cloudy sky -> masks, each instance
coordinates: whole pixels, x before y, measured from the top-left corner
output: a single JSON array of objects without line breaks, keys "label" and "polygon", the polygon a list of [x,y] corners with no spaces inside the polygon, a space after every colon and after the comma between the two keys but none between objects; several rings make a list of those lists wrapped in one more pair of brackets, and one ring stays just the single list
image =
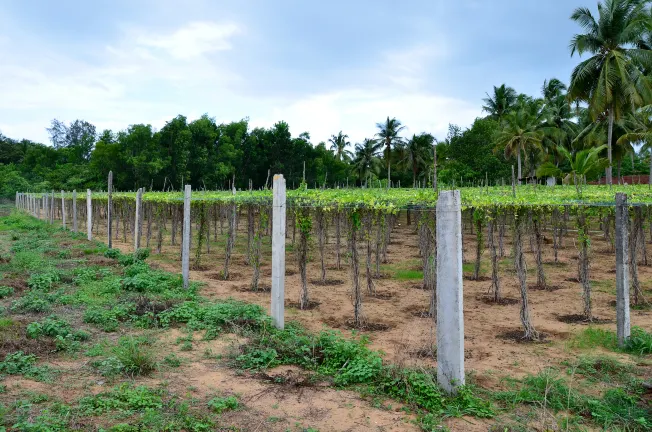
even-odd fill
[{"label": "cloudy sky", "polygon": [[321,2],[302,0],[96,0],[0,0],[0,132],[8,136],[48,142],[46,129],[53,117],[68,122],[78,118],[94,123],[98,129],[121,130],[134,123],[149,123],[158,129],[179,113],[193,119],[207,113],[221,123],[249,117],[252,126],[270,126],[278,120],[287,120],[294,136],[307,130],[315,143],[342,129],[355,142],[375,134],[375,124],[387,116],[399,118],[409,128],[408,133],[430,132],[443,139],[449,123],[467,126],[481,113],[482,98],[493,86],[505,82],[523,93],[538,94],[545,78],[557,77],[567,82],[577,57],[571,59],[567,44],[578,28],[568,17],[576,6],[596,7],[596,0],[340,0]]}]

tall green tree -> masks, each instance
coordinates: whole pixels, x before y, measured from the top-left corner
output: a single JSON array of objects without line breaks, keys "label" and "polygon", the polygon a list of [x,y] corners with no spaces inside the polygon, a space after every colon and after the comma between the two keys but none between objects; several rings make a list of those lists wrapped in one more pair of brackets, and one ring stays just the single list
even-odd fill
[{"label": "tall green tree", "polygon": [[648,183],[652,186],[652,105],[648,105],[641,108],[627,117],[625,121],[625,125],[626,133],[619,137],[617,143],[622,146],[627,145],[631,146],[634,144],[642,144],[641,151],[645,151],[649,153],[650,157],[649,176]]},{"label": "tall green tree", "polygon": [[379,171],[381,163],[379,158],[376,156],[378,149],[378,143],[372,139],[365,139],[362,144],[356,144],[355,149],[355,156],[353,162],[353,166],[359,177],[361,184],[364,184],[369,175],[372,174],[377,175]]},{"label": "tall green tree", "polygon": [[334,151],[337,158],[340,161],[350,160],[352,154],[350,150],[346,148],[350,146],[350,142],[348,140],[348,136],[341,131],[336,135],[332,135],[329,139],[330,144],[331,142],[330,150]]},{"label": "tall green tree", "polygon": [[588,8],[580,7],[573,12],[571,19],[580,25],[585,33],[575,35],[570,42],[571,55],[590,53],[591,57],[581,62],[572,72],[569,93],[569,99],[587,102],[593,120],[604,114],[608,117],[607,150],[609,164],[606,170],[607,183],[612,185],[612,148],[613,126],[615,121],[650,100],[650,83],[643,70],[652,70],[652,56],[651,51],[640,47],[639,43],[648,30],[650,19],[645,9],[648,2],[643,0],[605,0],[598,3],[598,18],[596,19]]},{"label": "tall green tree", "polygon": [[376,135],[380,141],[379,144],[384,144],[385,148],[385,157],[387,172],[388,187],[391,185],[391,154],[392,146],[400,145],[403,141],[399,134],[405,129],[401,122],[395,118],[390,118],[388,116],[385,122],[377,123],[376,126],[379,131]]},{"label": "tall green tree", "polygon": [[403,156],[401,160],[403,166],[408,169],[411,169],[412,175],[413,186],[416,186],[417,176],[422,172],[427,171],[433,158],[433,149],[434,137],[428,133],[422,133],[418,135],[413,135],[401,149]]},{"label": "tall green tree", "polygon": [[517,160],[518,174],[519,185],[522,177],[522,156],[523,154],[541,146],[543,137],[543,133],[540,128],[542,121],[541,101],[525,97],[521,97],[513,110],[506,114],[503,120],[502,128],[496,137],[495,143],[497,148],[504,148],[504,153],[506,158],[516,156]]},{"label": "tall green tree", "polygon": [[493,95],[486,94],[487,97],[483,99],[484,104],[483,107],[483,111],[487,112],[493,118],[500,121],[514,106],[517,100],[517,94],[515,90],[505,84],[503,84],[498,87],[493,86]]}]

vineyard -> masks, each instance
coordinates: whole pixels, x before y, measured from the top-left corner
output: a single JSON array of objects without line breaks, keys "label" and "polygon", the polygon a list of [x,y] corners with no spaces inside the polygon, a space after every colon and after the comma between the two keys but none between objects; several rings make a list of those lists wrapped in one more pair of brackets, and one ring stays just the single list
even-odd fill
[{"label": "vineyard", "polygon": [[[582,328],[614,333],[616,312],[615,277],[616,210],[614,197],[618,191],[627,194],[629,229],[628,247],[633,336],[645,338],[652,327],[651,299],[652,261],[647,248],[652,239],[652,191],[646,186],[563,186],[553,187],[517,186],[461,188],[464,279],[465,358],[468,370],[484,374],[490,385],[496,385],[492,369],[519,375],[534,372],[547,361],[566,358],[565,348]],[[360,331],[371,336],[370,347],[384,351],[387,361],[428,368],[436,360],[437,344],[434,335],[437,311],[436,193],[429,189],[302,189],[287,191],[286,260],[286,317],[316,332],[325,327]],[[193,191],[190,209],[190,279],[207,284],[203,294],[212,299],[234,298],[269,308],[272,218],[272,190],[254,191]],[[89,208],[86,194],[64,193],[19,195],[18,206],[52,224],[60,224],[106,242],[110,234],[112,246],[126,253],[151,250],[153,265],[175,273],[180,273],[184,195],[178,192],[92,192]],[[111,200],[111,231],[107,229],[107,208]]]},{"label": "vineyard", "polygon": [[[647,243],[652,240],[652,191],[648,185],[546,187],[530,185],[526,186],[461,188],[463,236],[475,245],[464,253],[464,261],[472,265],[471,280],[480,281],[483,257],[489,254],[490,272],[490,299],[497,304],[505,303],[500,280],[505,276],[499,262],[510,254],[519,284],[523,339],[538,340],[540,335],[529,319],[526,252],[533,254],[532,267],[536,269],[536,282],[529,287],[545,291],[558,288],[549,284],[543,256],[552,255],[551,263],[558,266],[560,250],[568,248],[565,242],[571,241],[577,252],[577,273],[573,275],[582,291],[582,307],[577,309],[576,320],[590,322],[594,321],[591,275],[595,254],[592,248],[592,237],[606,243],[601,253],[614,255],[615,193],[626,192],[630,208],[632,303],[636,308],[649,304],[641,288],[637,262],[648,263]],[[431,189],[309,189],[305,187],[287,192],[288,215],[286,232],[295,253],[300,277],[301,293],[297,301],[299,309],[309,309],[315,305],[310,299],[310,284],[307,277],[308,261],[317,262],[319,269],[318,285],[328,285],[328,266],[340,271],[348,262],[352,268],[351,287],[354,311],[350,324],[354,328],[365,328],[367,324],[362,312],[362,290],[372,297],[377,295],[375,280],[382,278],[381,265],[389,262],[389,246],[395,241],[396,229],[402,217],[416,235],[423,289],[431,293],[427,315],[434,317],[436,277],[434,270],[437,257],[435,237],[437,194]],[[244,191],[198,191],[192,195],[190,216],[193,268],[220,271],[220,279],[232,280],[230,267],[237,239],[244,251],[244,262],[251,270],[250,290],[255,292],[260,289],[263,257],[263,239],[270,236],[273,221],[271,216],[272,190]],[[142,247],[153,248],[157,254],[180,243],[183,218],[183,192],[112,192],[111,197],[114,216],[113,236],[136,250]],[[46,217],[63,219],[62,202],[69,222],[87,220],[86,195],[54,192],[50,194],[32,194],[30,199],[40,199],[33,212],[37,217],[42,206]],[[92,193],[92,228],[98,234],[106,235],[108,193]],[[223,265],[208,266],[206,257],[211,253],[211,243],[215,243],[226,235],[222,252]],[[136,209],[137,195],[143,209]],[[47,201],[55,204],[46,209]],[[644,230],[650,225],[649,236]]]}]

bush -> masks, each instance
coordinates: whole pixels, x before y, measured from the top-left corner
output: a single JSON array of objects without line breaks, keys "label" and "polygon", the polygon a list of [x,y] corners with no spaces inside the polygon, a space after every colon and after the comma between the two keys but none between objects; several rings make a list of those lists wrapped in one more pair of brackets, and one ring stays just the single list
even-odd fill
[{"label": "bush", "polygon": [[8,297],[14,294],[14,289],[13,287],[5,286],[0,286],[0,298],[3,298]]},{"label": "bush", "polygon": [[108,249],[104,252],[104,256],[107,258],[114,259],[119,259],[122,254],[121,253],[118,249],[115,249],[111,248],[113,249]]},{"label": "bush", "polygon": [[52,288],[54,284],[60,280],[59,274],[55,272],[46,272],[48,273],[34,274],[30,277],[27,283],[29,287],[34,290],[48,291]]},{"label": "bush", "polygon": [[631,334],[626,343],[624,349],[625,351],[639,355],[652,354],[652,333],[647,332],[641,328],[637,327],[632,327]]},{"label": "bush", "polygon": [[36,339],[43,336],[50,337],[56,339],[56,346],[58,351],[77,351],[80,347],[79,341],[84,341],[89,339],[90,335],[83,331],[75,331],[68,322],[53,315],[40,322],[33,322],[28,325],[26,331],[29,338]]},{"label": "bush", "polygon": [[15,312],[27,312],[38,313],[49,312],[51,309],[51,305],[58,300],[61,296],[60,292],[49,294],[51,293],[45,293],[38,291],[31,291],[22,297],[12,302],[11,310]]},{"label": "bush", "polygon": [[150,250],[147,248],[140,248],[135,251],[133,256],[135,261],[145,261],[150,255]]},{"label": "bush", "polygon": [[208,402],[208,406],[214,413],[220,414],[226,411],[231,410],[235,410],[239,408],[239,404],[238,399],[234,396],[230,396],[226,397],[217,397],[212,399]]},{"label": "bush", "polygon": [[79,411],[85,415],[100,415],[107,412],[114,411],[118,411],[127,415],[148,410],[160,410],[163,406],[163,402],[159,391],[152,390],[144,386],[133,387],[131,384],[125,383],[109,391],[92,396],[87,396],[81,399],[79,403]]},{"label": "bush", "polygon": [[28,378],[34,379],[38,381],[47,381],[50,379],[51,371],[48,367],[44,366],[40,367],[34,366],[38,358],[32,354],[25,354],[21,351],[7,354],[2,362],[0,362],[0,374],[17,375],[22,375]]},{"label": "bush", "polygon": [[132,313],[133,313],[136,305],[130,304],[119,304],[110,309],[107,309],[99,307],[89,307],[84,314],[84,322],[90,323],[96,325],[106,332],[113,332],[118,329],[120,322],[127,321]]},{"label": "bush", "polygon": [[123,364],[123,372],[129,375],[147,375],[156,369],[156,363],[150,350],[138,339],[131,337],[120,338],[119,344],[113,350],[114,355]]}]

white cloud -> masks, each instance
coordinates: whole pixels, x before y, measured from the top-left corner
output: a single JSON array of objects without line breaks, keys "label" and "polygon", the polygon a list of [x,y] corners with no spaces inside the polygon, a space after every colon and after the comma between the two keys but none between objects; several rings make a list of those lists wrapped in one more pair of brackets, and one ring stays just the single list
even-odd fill
[{"label": "white cloud", "polygon": [[145,33],[136,36],[134,42],[139,46],[151,48],[157,48],[165,51],[174,58],[186,60],[195,57],[211,52],[216,51],[228,50],[232,48],[231,39],[233,36],[241,31],[240,27],[233,23],[220,24],[212,22],[193,22],[168,35]]},{"label": "white cloud", "polygon": [[79,53],[65,50],[52,51],[46,46],[3,46],[3,61],[0,66],[0,117],[3,121],[2,130],[4,134],[17,138],[23,137],[47,143],[45,128],[53,117],[68,122],[80,117],[94,123],[99,129],[106,128],[123,129],[134,123],[151,123],[158,128],[163,126],[162,118],[170,119],[177,114],[192,111],[194,100],[225,95],[230,85],[240,78],[223,65],[215,56],[208,58],[210,53],[229,49],[231,37],[241,31],[241,27],[232,23],[225,24],[202,22],[187,24],[169,33],[158,34],[130,29],[117,41],[85,60],[78,57]]},{"label": "white cloud", "polygon": [[[101,47],[86,47],[92,54],[86,60],[78,52],[61,47],[56,51],[44,46],[3,46],[7,59],[0,66],[0,131],[9,136],[47,142],[46,128],[53,117],[68,122],[81,117],[101,129],[121,130],[134,123],[149,123],[158,129],[180,112],[191,120],[206,112],[224,122],[250,117],[252,126],[270,126],[281,119],[288,122],[294,135],[308,130],[314,142],[324,141],[341,129],[356,143],[376,133],[375,124],[388,116],[399,118],[408,128],[405,135],[427,131],[439,137],[445,136],[449,122],[467,126],[480,114],[478,104],[443,96],[428,85],[436,78],[436,66],[441,65],[448,55],[446,40],[442,39],[431,45],[419,44],[402,49],[377,53],[377,61],[363,68],[345,70],[350,80],[341,86],[325,86],[313,93],[282,99],[236,92],[240,88],[246,88],[247,82],[230,66],[238,62],[228,62],[219,54],[231,50],[233,55],[238,54],[233,48],[238,36],[245,32],[240,23],[191,22],[167,32],[155,32],[146,29],[126,28],[120,38]],[[314,76],[314,85],[319,85],[319,76]],[[263,72],[268,65],[261,64]]]},{"label": "white cloud", "polygon": [[425,132],[433,133],[437,138],[444,138],[447,133],[449,123],[468,125],[481,114],[478,106],[461,100],[426,93],[384,92],[380,89],[370,90],[352,90],[314,95],[283,106],[275,107],[269,116],[258,120],[252,118],[252,124],[259,126],[271,126],[275,121],[284,120],[288,122],[294,135],[306,131],[310,132],[313,142],[326,141],[330,135],[335,134],[341,129],[349,136],[352,143],[360,142],[365,138],[372,138],[376,132],[375,125],[389,116],[398,118],[407,128],[404,134],[409,135]]}]

